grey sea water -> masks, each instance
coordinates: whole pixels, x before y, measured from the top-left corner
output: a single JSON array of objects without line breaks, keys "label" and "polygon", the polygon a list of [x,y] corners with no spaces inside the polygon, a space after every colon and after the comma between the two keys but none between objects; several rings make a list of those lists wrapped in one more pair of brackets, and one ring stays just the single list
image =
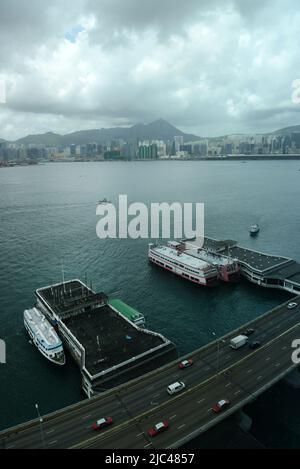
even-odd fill
[{"label": "grey sea water", "polygon": [[[36,417],[35,403],[39,404],[40,412],[45,413],[75,402],[82,398],[79,371],[70,359],[64,368],[56,367],[46,361],[29,342],[22,323],[22,311],[33,304],[35,288],[61,281],[61,263],[63,259],[66,278],[88,279],[94,289],[113,294],[145,314],[148,328],[162,333],[175,342],[180,353],[187,353],[213,339],[213,332],[220,336],[286,300],[289,296],[283,292],[262,289],[245,282],[237,285],[221,285],[215,289],[205,289],[191,284],[149,265],[147,261],[147,240],[99,240],[96,235],[96,205],[98,200],[105,197],[116,203],[119,194],[127,194],[130,202],[205,202],[205,226],[207,235],[217,238],[232,238],[251,248],[300,259],[299,233],[300,229],[300,163],[296,161],[242,162],[215,161],[209,162],[154,162],[47,164],[31,167],[0,169],[0,338],[6,340],[8,355],[6,365],[0,365],[0,429]],[[255,429],[270,445],[300,447],[300,408],[296,405],[298,394],[281,384],[261,398],[251,411],[256,418]],[[249,226],[258,222],[262,228],[258,238],[249,238]]]}]

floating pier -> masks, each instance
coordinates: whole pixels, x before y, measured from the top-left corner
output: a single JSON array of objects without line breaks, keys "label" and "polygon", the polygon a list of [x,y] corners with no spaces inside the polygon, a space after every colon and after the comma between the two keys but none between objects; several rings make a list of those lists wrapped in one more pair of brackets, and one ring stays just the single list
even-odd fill
[{"label": "floating pier", "polygon": [[79,367],[82,375],[82,388],[88,397],[138,377],[177,358],[178,354],[175,345],[162,335],[139,327],[144,325],[143,316],[127,307],[125,311],[125,304],[119,301],[110,301],[105,293],[95,293],[79,280],[72,280],[38,289],[36,293],[38,307],[56,327],[64,345]]},{"label": "floating pier", "polygon": [[[294,260],[286,257],[277,256],[268,254],[247,248],[239,246],[237,242],[233,240],[217,240],[205,236],[203,248],[211,252],[219,253],[233,260],[237,260],[241,270],[242,275],[251,282],[264,287],[271,288],[275,288],[287,291],[293,294],[300,294],[300,264]],[[192,241],[196,243],[197,239]]]}]

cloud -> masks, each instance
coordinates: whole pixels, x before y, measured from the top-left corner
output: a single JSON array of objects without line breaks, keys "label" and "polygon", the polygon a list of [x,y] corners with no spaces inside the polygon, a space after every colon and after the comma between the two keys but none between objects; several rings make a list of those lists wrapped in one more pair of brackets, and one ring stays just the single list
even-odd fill
[{"label": "cloud", "polygon": [[277,127],[297,123],[300,106],[292,103],[292,82],[300,76],[299,46],[298,42],[300,18],[297,0],[290,0],[288,9],[284,0],[264,1],[233,0],[225,3],[220,0],[189,0],[182,2],[171,0],[144,2],[136,0],[55,0],[51,2],[16,0],[0,0],[0,79],[5,80],[7,100],[6,105],[0,104],[0,137],[12,139],[31,133],[53,130],[62,133],[83,128],[133,124],[162,117],[187,131],[203,135],[214,135],[232,132],[273,130]]}]

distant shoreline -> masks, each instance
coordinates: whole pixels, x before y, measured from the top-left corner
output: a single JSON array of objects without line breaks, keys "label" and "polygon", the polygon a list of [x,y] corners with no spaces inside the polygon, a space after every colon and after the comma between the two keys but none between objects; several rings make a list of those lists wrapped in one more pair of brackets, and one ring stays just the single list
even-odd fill
[{"label": "distant shoreline", "polygon": [[244,161],[275,160],[300,160],[300,154],[283,154],[279,155],[256,155],[222,156],[200,157],[172,158],[145,159],[134,158],[134,159],[115,159],[102,160],[86,159],[70,161],[65,160],[60,162],[125,162],[151,162],[153,161],[158,162],[162,162],[166,161],[168,162],[177,161],[181,162],[190,161]]},{"label": "distant shoreline", "polygon": [[300,154],[282,154],[280,155],[255,155],[223,156],[201,157],[197,158],[193,157],[181,158],[173,158],[151,159],[114,159],[105,160],[101,159],[88,159],[68,160],[66,159],[57,161],[53,160],[30,163],[22,163],[8,162],[5,165],[0,163],[0,169],[14,168],[19,167],[27,167],[50,163],[82,163],[86,162],[103,163],[107,162],[111,163],[122,162],[167,162],[206,161],[238,161],[242,162],[255,161],[275,161],[300,160]]}]

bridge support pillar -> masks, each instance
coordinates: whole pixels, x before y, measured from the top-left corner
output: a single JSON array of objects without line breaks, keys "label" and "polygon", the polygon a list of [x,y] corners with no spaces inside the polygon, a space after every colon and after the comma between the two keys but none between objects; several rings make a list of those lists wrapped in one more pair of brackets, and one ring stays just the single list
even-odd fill
[{"label": "bridge support pillar", "polygon": [[286,384],[293,388],[298,389],[300,388],[300,372],[299,368],[297,368],[294,370],[286,376],[283,380]]},{"label": "bridge support pillar", "polygon": [[248,432],[251,430],[252,424],[252,418],[247,415],[243,410],[241,410],[236,413],[236,420],[238,425],[243,431]]}]

